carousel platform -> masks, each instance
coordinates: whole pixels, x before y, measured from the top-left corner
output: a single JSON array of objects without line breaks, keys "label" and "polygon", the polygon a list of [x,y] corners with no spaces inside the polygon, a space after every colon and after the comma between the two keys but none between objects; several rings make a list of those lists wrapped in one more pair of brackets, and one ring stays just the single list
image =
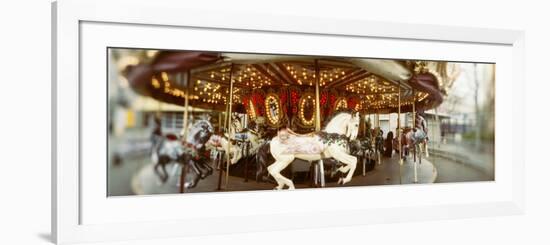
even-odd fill
[{"label": "carousel platform", "polygon": [[[366,172],[364,176],[360,174],[353,177],[352,181],[344,186],[366,186],[387,185],[414,184],[414,164],[410,156],[400,167],[398,158],[394,154],[394,158],[382,158],[380,164],[376,164],[373,170]],[[132,179],[132,189],[134,193],[138,195],[161,194],[168,194],[179,193],[177,168],[172,164],[166,166],[170,176],[166,182],[162,184],[154,172],[152,163],[143,167]],[[254,180],[245,181],[242,177],[229,176],[228,185],[225,189],[225,180],[222,181],[222,190],[218,190],[218,173],[216,170],[213,174],[200,181],[196,187],[191,189],[187,189],[186,193],[229,191],[272,190],[276,184],[265,182],[257,182]],[[429,160],[423,158],[421,164],[417,164],[417,184],[421,184],[434,183],[437,177],[437,170]],[[310,185],[305,183],[295,183],[296,189],[309,188],[314,188]],[[343,187],[334,182],[327,182],[324,187]],[[358,166],[356,173],[362,169]]]},{"label": "carousel platform", "polygon": [[[414,164],[411,157],[409,157],[400,168],[398,156],[394,156],[393,158],[382,158],[381,163],[375,165],[375,169],[366,173],[365,176],[358,176],[353,178],[351,182],[346,185],[350,186],[361,186],[384,185],[407,184],[415,184],[414,177]],[[421,165],[417,163],[417,184],[423,184],[434,183],[437,177],[437,170],[433,164],[423,157]],[[327,186],[331,186],[332,183],[327,183]]]}]

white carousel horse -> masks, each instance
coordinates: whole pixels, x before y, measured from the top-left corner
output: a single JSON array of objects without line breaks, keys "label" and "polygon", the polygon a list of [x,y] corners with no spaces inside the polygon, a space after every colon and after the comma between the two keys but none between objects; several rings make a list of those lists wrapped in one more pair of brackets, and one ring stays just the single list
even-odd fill
[{"label": "white carousel horse", "polygon": [[[250,156],[255,155],[263,141],[254,131],[247,129],[243,129],[242,125],[238,119],[234,118],[229,129],[229,133],[223,136],[217,135],[212,135],[206,146],[211,149],[218,151],[229,152],[229,156],[231,157],[230,163],[233,164],[237,163],[241,158]],[[250,149],[248,149],[247,153],[243,153],[243,149],[245,145],[244,142],[250,142]],[[229,150],[229,145],[231,141],[231,147],[230,151]]]},{"label": "white carousel horse", "polygon": [[230,141],[225,136],[217,135],[213,134],[210,138],[205,145],[207,149],[214,150],[218,152],[229,152],[229,156],[231,157],[231,164],[235,164],[240,158],[240,154],[238,153],[242,150],[235,145],[237,144],[232,144],[230,150],[229,147]]},{"label": "white carousel horse", "polygon": [[246,128],[243,126],[239,117],[234,116],[234,118],[231,122],[231,124],[228,137],[231,139],[239,141],[243,141],[247,140],[251,142],[252,146],[253,149],[258,147],[260,143],[261,139],[258,133],[253,130]]},{"label": "white carousel horse", "polygon": [[[236,163],[243,157],[247,157],[253,155],[255,155],[258,150],[260,146],[264,141],[259,135],[259,134],[254,131],[250,129],[244,128],[240,120],[232,120],[230,131],[229,138],[236,142],[235,146],[239,149],[233,157],[232,160],[232,164]],[[243,149],[248,141],[250,144],[249,148],[245,153]]]},{"label": "white carousel horse", "polygon": [[268,171],[274,178],[278,184],[275,189],[281,190],[286,185],[290,189],[295,189],[293,182],[279,173],[284,169],[296,158],[308,161],[315,161],[331,157],[345,164],[337,170],[343,173],[347,173],[346,177],[339,180],[338,183],[345,184],[351,181],[354,172],[356,168],[357,158],[349,154],[349,149],[348,142],[356,139],[359,127],[359,113],[354,114],[349,112],[341,111],[335,113],[322,131],[303,135],[297,135],[288,129],[284,129],[278,132],[278,135],[273,138],[270,143],[270,151],[275,160],[274,163],[268,166]]}]

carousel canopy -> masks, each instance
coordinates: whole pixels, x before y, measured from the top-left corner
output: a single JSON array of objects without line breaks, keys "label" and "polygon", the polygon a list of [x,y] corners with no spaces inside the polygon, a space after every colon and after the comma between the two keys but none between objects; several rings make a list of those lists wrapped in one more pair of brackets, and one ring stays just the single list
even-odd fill
[{"label": "carousel canopy", "polygon": [[[427,110],[435,107],[442,103],[444,95],[456,77],[456,73],[448,62],[354,58],[277,55],[265,55],[188,51],[161,51],[146,62],[127,67],[126,75],[133,89],[140,94],[168,103],[183,105],[185,96],[188,91],[190,102],[194,107],[218,110],[226,110],[231,82],[233,82],[233,105],[244,105],[249,114],[265,114],[265,110],[270,110],[270,93],[278,101],[276,110],[288,113],[297,113],[304,110],[302,105],[314,103],[306,100],[311,98],[317,82],[321,92],[320,102],[324,114],[342,107],[370,113],[374,112],[385,113],[397,112],[399,106],[402,112],[411,111],[414,102],[417,110]],[[181,79],[182,75],[190,79]]]}]

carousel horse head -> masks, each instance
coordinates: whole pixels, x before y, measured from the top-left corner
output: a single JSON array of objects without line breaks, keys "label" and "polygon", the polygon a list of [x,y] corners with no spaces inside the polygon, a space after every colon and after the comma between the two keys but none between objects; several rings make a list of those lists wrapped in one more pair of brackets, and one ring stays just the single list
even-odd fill
[{"label": "carousel horse head", "polygon": [[360,116],[358,112],[354,113],[356,114],[352,114],[351,118],[348,122],[346,126],[346,136],[351,140],[355,140],[357,137],[359,130]]},{"label": "carousel horse head", "polygon": [[187,143],[196,145],[197,146],[202,147],[210,138],[210,137],[214,131],[212,124],[210,122],[208,117],[203,117],[198,120],[192,125],[190,127],[188,130],[187,139],[186,138]]},{"label": "carousel horse head", "polygon": [[347,110],[342,110],[334,113],[331,117],[326,120],[326,124],[323,130],[328,133],[342,134],[346,136],[351,139],[356,137],[358,132],[359,126],[360,117],[358,112],[354,112]]},{"label": "carousel horse head", "polygon": [[232,114],[231,125],[231,126],[235,132],[241,132],[243,130],[243,126],[241,122],[241,117],[237,114]]},{"label": "carousel horse head", "polygon": [[216,134],[212,134],[208,141],[205,144],[206,149],[222,151],[227,147],[228,140],[224,137],[220,135]]}]

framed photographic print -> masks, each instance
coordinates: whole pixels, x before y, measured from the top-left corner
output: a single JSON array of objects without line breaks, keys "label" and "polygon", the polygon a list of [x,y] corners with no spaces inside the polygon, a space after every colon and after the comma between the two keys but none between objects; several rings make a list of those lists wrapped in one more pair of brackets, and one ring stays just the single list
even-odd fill
[{"label": "framed photographic print", "polygon": [[152,3],[135,0],[131,6],[118,2],[65,0],[53,3],[53,133],[52,175],[53,196],[52,233],[57,243],[154,238],[298,228],[518,214],[523,212],[523,119],[520,115],[523,107],[523,31],[503,30],[282,16],[265,16],[227,11],[186,11],[186,3],[171,1]]}]

